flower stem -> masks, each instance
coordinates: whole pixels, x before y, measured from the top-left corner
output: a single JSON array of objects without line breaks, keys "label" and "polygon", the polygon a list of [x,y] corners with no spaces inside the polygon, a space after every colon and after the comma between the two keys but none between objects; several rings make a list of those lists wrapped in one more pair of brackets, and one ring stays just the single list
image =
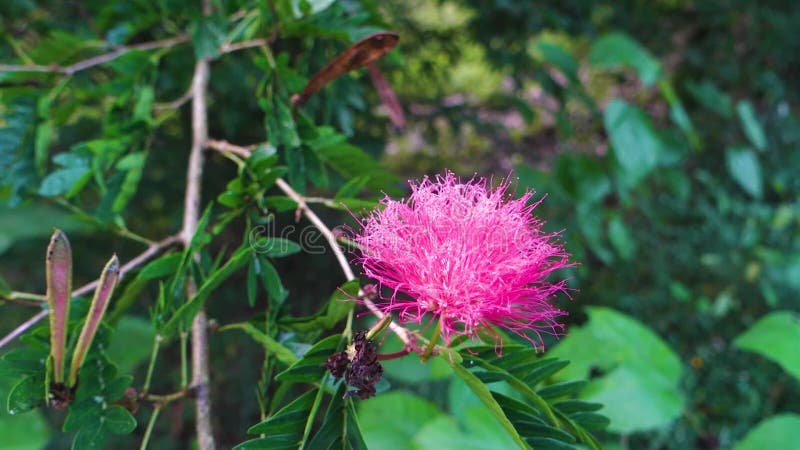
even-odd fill
[{"label": "flower stem", "polygon": [[352,330],[354,315],[354,309],[351,309],[348,314],[345,328],[343,332],[343,336],[347,339],[348,343],[352,341],[352,337],[353,335]]},{"label": "flower stem", "polygon": [[149,389],[156,360],[159,351],[161,339],[161,335],[157,335],[154,339],[153,347],[151,353],[145,380],[144,385],[142,390],[145,392],[149,391]]},{"label": "flower stem", "polygon": [[161,407],[157,405],[154,409],[151,415],[146,428],[141,444],[139,448],[141,450],[146,450],[148,444],[157,418],[160,412]]},{"label": "flower stem", "polygon": [[405,347],[404,349],[397,352],[390,353],[386,354],[378,354],[377,358],[379,361],[383,361],[390,360],[402,357],[410,353],[412,349],[411,347]]},{"label": "flower stem", "polygon": [[392,315],[387,314],[373,325],[368,331],[366,335],[366,339],[372,340],[386,329],[392,321]]},{"label": "flower stem", "polygon": [[437,320],[437,322],[430,340],[423,353],[420,358],[422,362],[426,362],[432,355],[437,342],[438,342],[441,332],[441,322]]},{"label": "flower stem", "polygon": [[186,331],[180,331],[180,348],[181,370],[181,388],[188,388],[187,351],[187,339],[188,335]]}]

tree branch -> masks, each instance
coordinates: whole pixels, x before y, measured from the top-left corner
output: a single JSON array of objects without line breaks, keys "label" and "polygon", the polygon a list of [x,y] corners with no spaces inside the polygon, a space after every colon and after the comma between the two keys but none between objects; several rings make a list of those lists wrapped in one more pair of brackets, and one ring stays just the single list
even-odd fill
[{"label": "tree branch", "polygon": [[[188,161],[186,189],[184,204],[183,226],[180,235],[184,246],[188,247],[196,231],[200,213],[201,187],[204,156],[203,152],[207,138],[207,90],[209,79],[209,59],[201,59],[196,62],[192,84],[192,144]],[[199,450],[215,450],[215,444],[211,420],[211,404],[209,390],[208,342],[207,319],[205,311],[201,309],[193,320],[191,331],[192,341],[191,357],[192,374],[191,385],[196,391],[195,409],[196,413],[196,433]],[[187,285],[187,295],[190,299],[197,289],[194,279],[189,279]],[[204,2],[203,9],[206,15],[209,11],[208,2]]]},{"label": "tree branch", "polygon": [[[129,261],[121,267],[121,278],[127,272],[149,260],[165,248],[179,241],[177,236],[171,236],[161,241],[152,244],[143,252]],[[48,310],[44,309],[22,324],[21,324],[0,340],[0,349],[11,342],[48,315]],[[75,290],[72,294],[73,297],[81,296],[92,291],[97,287],[99,280],[95,280]]]},{"label": "tree branch", "polygon": [[0,64],[0,72],[38,72],[59,73],[70,76],[78,72],[113,60],[132,50],[149,50],[163,48],[169,48],[189,41],[190,37],[186,34],[182,34],[171,38],[127,46],[120,46],[110,52],[92,57],[67,66],[62,66],[54,64],[48,65],[14,65]]},{"label": "tree branch", "polygon": [[[0,72],[29,72],[56,73],[71,76],[80,71],[109,62],[133,50],[148,50],[170,48],[183,43],[189,42],[191,38],[188,34],[181,34],[170,38],[131,45],[118,46],[112,51],[85,59],[66,66],[55,64],[44,65],[34,64],[15,65],[11,64],[0,64]],[[271,37],[233,43],[225,43],[219,49],[220,54],[225,54],[245,49],[268,45],[275,37]],[[182,100],[178,105],[183,104]]]}]

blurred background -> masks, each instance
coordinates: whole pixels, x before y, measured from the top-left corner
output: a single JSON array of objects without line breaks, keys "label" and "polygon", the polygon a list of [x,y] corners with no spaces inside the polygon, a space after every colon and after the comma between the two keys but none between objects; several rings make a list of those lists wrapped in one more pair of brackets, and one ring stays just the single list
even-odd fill
[{"label": "blurred background", "polygon": [[[559,376],[590,379],[584,397],[604,403],[611,425],[603,437],[609,449],[768,449],[768,439],[800,435],[800,195],[799,41],[800,9],[796,1],[658,1],[346,0],[295,2],[296,26],[277,29],[271,48],[289,86],[300,85],[346,45],[379,29],[391,30],[401,36],[398,47],[378,62],[372,74],[363,68],[335,81],[303,107],[319,123],[331,124],[379,163],[380,171],[360,197],[370,202],[385,192],[403,196],[407,180],[450,169],[462,176],[512,177],[519,192],[531,189],[546,200],[535,209],[550,231],[559,231],[577,266],[569,271],[571,298],[561,297],[558,306],[568,311],[567,336],[548,340],[547,353],[573,361]],[[118,210],[101,193],[88,191],[72,197],[42,181],[59,165],[37,159],[45,122],[60,129],[50,140],[51,153],[98,138],[97,130],[147,96],[157,105],[181,97],[189,83],[194,55],[189,47],[163,54],[155,65],[148,51],[72,79],[68,98],[58,96],[58,77],[0,72],[0,276],[15,290],[41,292],[44,285],[43,256],[53,225],[69,232],[75,257],[75,287],[91,280],[113,250],[125,260],[141,251],[141,245],[104,230],[119,225]],[[5,0],[0,7],[0,64],[66,64],[87,58],[104,46],[162,39],[185,29],[197,7],[178,0],[117,2]],[[386,364],[390,391],[361,404],[361,424],[372,449],[512,448],[465,387],[452,380],[447,368],[406,359]],[[179,229],[186,156],[190,140],[188,106],[153,118],[146,138],[138,143],[149,152],[136,192],[125,204],[124,227],[156,240]],[[210,87],[211,135],[244,145],[264,141],[266,133],[257,93],[264,74],[263,55],[251,50],[213,62]],[[212,339],[214,397],[223,448],[241,441],[247,427],[258,419],[258,409],[252,385],[261,371],[260,347],[242,336],[222,333]],[[276,262],[295,314],[311,313],[342,281],[333,257],[295,255]],[[57,431],[60,416],[51,412],[11,417],[1,411],[0,438],[17,445],[3,449],[66,448],[68,440]],[[158,286],[148,286],[117,332],[118,355],[138,377],[150,347],[137,350],[134,343],[152,340],[147,311]],[[209,304],[209,315],[221,323],[245,319],[256,312],[243,301],[242,275]],[[152,449],[186,448],[193,429],[179,425],[192,409],[177,403],[157,429]],[[212,154],[203,190],[209,201],[224,191],[237,168]],[[32,315],[30,307],[1,304],[0,331],[3,335]],[[308,186],[309,195],[329,196],[364,165],[330,174],[329,187]],[[215,6],[231,15],[241,8],[268,9],[271,2],[219,2]],[[346,211],[320,210],[329,225],[353,224]],[[173,386],[178,375],[165,369],[153,390]],[[227,236],[232,246],[241,241],[240,229]],[[114,448],[134,448],[136,435]],[[293,211],[278,219],[292,224]]]}]

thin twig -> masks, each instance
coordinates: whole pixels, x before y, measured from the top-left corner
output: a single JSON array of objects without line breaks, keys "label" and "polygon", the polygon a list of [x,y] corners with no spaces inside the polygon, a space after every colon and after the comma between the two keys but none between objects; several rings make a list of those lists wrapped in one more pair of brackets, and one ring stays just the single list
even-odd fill
[{"label": "thin twig", "polygon": [[45,295],[16,291],[12,291],[5,294],[0,294],[0,300],[9,302],[28,307],[42,307],[47,300]]},{"label": "thin twig", "polygon": [[10,297],[4,297],[0,296],[0,300],[11,303],[26,307],[39,308],[43,306],[42,302],[37,300],[35,301],[16,298]]},{"label": "thin twig", "polygon": [[[152,244],[143,252],[121,267],[121,277],[127,272],[147,261],[165,248],[177,242],[177,236],[171,236],[159,242]],[[0,348],[4,347],[48,315],[48,310],[44,309],[27,321],[21,324],[0,340]],[[73,297],[81,296],[95,289],[99,280],[95,280],[75,290],[72,294]]]},{"label": "thin twig", "polygon": [[[183,224],[180,238],[187,248],[197,229],[200,212],[201,188],[204,156],[203,152],[207,139],[207,91],[209,79],[209,60],[204,58],[196,62],[192,85],[192,142],[187,171],[187,185],[185,194]],[[191,357],[192,361],[192,388],[196,390],[196,432],[199,450],[215,450],[215,444],[211,420],[211,404],[209,390],[209,380],[207,320],[205,312],[201,309],[193,319],[191,331],[192,339]],[[190,299],[196,289],[196,285],[193,279],[187,281],[187,295]],[[210,14],[210,3],[203,1],[203,10],[205,14]]]},{"label": "thin twig", "polygon": [[172,402],[179,399],[186,397],[191,393],[191,389],[183,389],[173,393],[161,395],[151,394],[147,394],[143,397],[147,400],[157,404],[163,407]]},{"label": "thin twig", "polygon": [[157,419],[160,412],[161,408],[160,406],[155,406],[153,411],[146,427],[144,435],[139,450],[146,450],[149,443],[150,438]]},{"label": "thin twig", "polygon": [[[147,249],[123,265],[120,270],[122,278],[128,270],[129,271],[147,261],[160,252],[165,248],[177,243],[178,241],[178,236],[171,236],[163,240],[152,244]],[[99,279],[91,282],[73,291],[72,296],[80,296],[92,291],[98,286]]]},{"label": "thin twig", "polygon": [[[334,254],[340,267],[344,274],[347,281],[355,280],[356,278],[344,253],[339,244],[335,235],[307,204],[307,199],[297,192],[283,179],[278,178],[275,185],[297,204],[298,211],[310,221],[325,238]],[[207,140],[207,147],[223,153],[233,153],[245,157],[249,156],[254,146],[242,147],[223,140]],[[412,343],[407,329],[391,321],[390,328],[407,346]],[[360,289],[358,295],[362,303],[380,320],[386,315],[370,300],[364,296]]]},{"label": "thin twig", "polygon": [[256,39],[234,43],[225,43],[219,48],[220,53],[228,53],[250,48],[256,47],[260,47],[269,45],[270,41],[268,39],[262,38],[260,39]]},{"label": "thin twig", "polygon": [[160,112],[160,111],[177,109],[187,102],[192,99],[192,89],[191,87],[180,97],[170,102],[158,103],[154,104],[153,107],[156,112]]},{"label": "thin twig", "polygon": [[240,146],[232,144],[224,140],[219,140],[209,139],[206,143],[206,147],[210,148],[222,153],[232,153],[241,156],[245,158],[249,157],[252,151],[256,147],[255,145],[245,146]]},{"label": "thin twig", "polygon": [[[298,208],[302,213],[317,229],[325,238],[334,254],[348,282],[356,279],[351,267],[338,243],[336,236],[306,203],[304,197],[298,193],[286,182],[282,179],[278,178],[276,184],[286,195],[298,204]],[[380,321],[385,315],[372,301],[365,297],[363,291],[359,290],[359,297],[363,303]],[[411,342],[406,329],[392,321],[389,325],[390,329],[408,346]]]},{"label": "thin twig", "polygon": [[25,322],[21,324],[0,340],[0,349],[4,346],[15,339],[48,315],[48,310],[44,309],[31,318]]},{"label": "thin twig", "polygon": [[0,72],[42,72],[59,73],[70,76],[78,72],[113,60],[132,50],[148,50],[164,48],[169,48],[189,41],[190,37],[186,34],[182,34],[174,37],[161,40],[126,46],[120,46],[110,52],[92,57],[67,66],[62,66],[54,64],[48,65],[10,65],[4,64],[0,65]]},{"label": "thin twig", "polygon": [[26,300],[38,305],[44,302],[47,302],[47,295],[16,291],[12,291],[3,297],[8,300]]},{"label": "thin twig", "polygon": [[[0,72],[28,72],[59,73],[64,75],[71,76],[80,71],[109,62],[133,50],[148,50],[170,48],[190,41],[190,36],[186,34],[181,34],[176,36],[160,40],[146,42],[138,44],[118,46],[109,52],[91,57],[66,66],[55,64],[42,65],[38,64],[25,64],[21,65],[5,64],[0,64]],[[261,38],[235,43],[225,43],[219,48],[219,52],[224,54],[255,47],[267,46],[274,38]],[[178,106],[184,102],[180,101]]]}]

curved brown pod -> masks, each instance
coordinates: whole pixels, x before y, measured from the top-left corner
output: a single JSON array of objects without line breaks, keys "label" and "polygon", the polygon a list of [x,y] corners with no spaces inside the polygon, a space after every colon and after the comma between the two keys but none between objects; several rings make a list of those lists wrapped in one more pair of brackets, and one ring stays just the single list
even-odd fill
[{"label": "curved brown pod", "polygon": [[383,31],[373,34],[357,42],[338,55],[323,68],[313,75],[300,94],[292,96],[292,105],[296,107],[305,103],[312,95],[320,90],[326,85],[343,74],[364,66],[388,53],[397,45],[399,38],[398,34]]}]

